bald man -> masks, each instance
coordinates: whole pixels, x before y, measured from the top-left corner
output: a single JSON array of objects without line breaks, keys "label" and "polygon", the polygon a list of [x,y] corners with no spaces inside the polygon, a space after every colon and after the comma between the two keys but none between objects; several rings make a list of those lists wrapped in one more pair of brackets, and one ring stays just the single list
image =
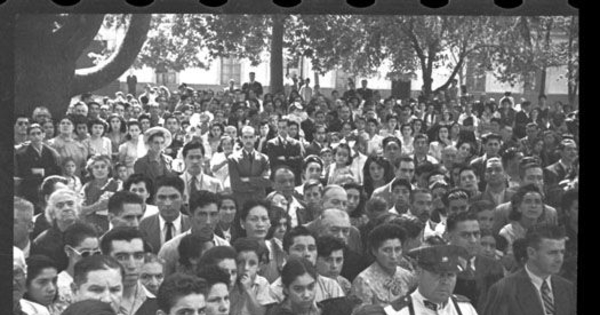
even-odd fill
[{"label": "bald man", "polygon": [[340,274],[351,282],[358,274],[368,266],[368,262],[363,257],[362,252],[357,252],[351,243],[352,239],[352,231],[355,229],[358,237],[358,244],[361,245],[360,234],[356,228],[351,225],[349,216],[346,211],[334,208],[329,208],[324,210],[320,217],[316,220],[319,227],[315,233],[319,236],[323,236],[327,235],[332,236],[340,240],[346,245],[346,249],[344,251],[344,263]]}]

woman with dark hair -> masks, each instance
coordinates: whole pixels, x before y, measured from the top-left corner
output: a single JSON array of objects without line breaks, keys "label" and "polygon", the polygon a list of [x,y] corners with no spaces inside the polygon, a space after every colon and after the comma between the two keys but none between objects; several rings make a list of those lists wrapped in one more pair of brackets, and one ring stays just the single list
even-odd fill
[{"label": "woman with dark hair", "polygon": [[364,213],[364,207],[366,200],[365,194],[362,186],[354,182],[350,182],[343,185],[348,197],[348,201],[347,205],[346,210],[350,218],[351,225],[357,227],[361,226],[366,223],[368,219]]},{"label": "woman with dark hair", "polygon": [[121,116],[117,114],[110,114],[107,119],[108,124],[108,128],[105,136],[111,140],[112,148],[112,154],[113,158],[117,158],[119,150],[119,146],[126,141],[127,131],[127,125],[125,119]]},{"label": "woman with dark hair", "polygon": [[220,139],[219,145],[216,152],[212,156],[210,162],[210,169],[214,177],[218,179],[223,185],[224,191],[231,191],[231,186],[229,174],[228,157],[233,153],[234,145],[234,141],[232,137],[228,135],[223,135]]},{"label": "woman with dark hair", "polygon": [[405,154],[409,155],[413,153],[414,151],[413,143],[414,141],[414,129],[411,123],[405,123],[400,126],[401,135],[400,139],[402,144],[402,153]]},{"label": "woman with dark hair", "polygon": [[75,175],[81,177],[88,155],[88,150],[82,143],[76,140],[76,135],[74,131],[75,125],[74,117],[69,115],[59,121],[59,132],[57,136],[49,141],[49,145],[56,150],[60,157],[61,161],[69,157],[75,161],[76,167]]},{"label": "woman with dark hair", "polygon": [[520,187],[517,192],[513,195],[511,202],[511,210],[509,214],[510,223],[506,225],[500,230],[499,235],[503,237],[508,241],[507,254],[512,254],[513,251],[512,246],[515,240],[524,238],[528,230],[538,224],[538,219],[542,216],[545,211],[544,198],[542,193],[536,185],[532,184],[527,184],[527,185]]},{"label": "woman with dark hair", "polygon": [[280,272],[284,265],[286,260],[286,254],[283,250],[283,244],[282,244],[284,235],[291,229],[291,219],[288,214],[283,208],[277,207],[272,205],[269,214],[271,225],[267,234],[265,244],[269,252],[268,263],[269,267],[263,267],[259,273],[271,283],[275,281],[280,276]]},{"label": "woman with dark hair", "polygon": [[424,123],[422,119],[417,118],[412,120],[411,123],[413,127],[413,134],[418,134],[427,132],[426,131],[424,125]]},{"label": "woman with dark hair", "polygon": [[206,148],[206,152],[205,157],[209,159],[217,152],[219,152],[218,149],[221,143],[221,138],[224,133],[224,126],[220,123],[213,123],[209,130],[206,134],[202,136],[202,140],[205,148]]},{"label": "woman with dark hair", "polygon": [[359,302],[345,297],[328,299],[320,302],[315,302],[317,279],[318,275],[315,267],[307,259],[294,257],[290,259],[282,269],[281,277],[281,281],[285,298],[281,303],[272,307],[267,313],[269,315],[351,315],[353,307]]},{"label": "woman with dark hair", "polygon": [[458,150],[457,157],[456,156],[455,164],[462,164],[469,165],[471,161],[475,158],[476,154],[475,153],[475,147],[473,143],[471,142],[465,141],[461,141],[455,146]]},{"label": "woman with dark hair", "polygon": [[392,164],[388,160],[381,156],[370,155],[367,159],[363,168],[363,186],[366,194],[369,198],[374,190],[378,188],[383,186],[391,181],[394,177],[394,169]]},{"label": "woman with dark hair", "polygon": [[126,142],[122,143],[119,147],[118,153],[119,161],[127,167],[128,176],[129,175],[133,174],[134,170],[133,168],[136,160],[140,157],[144,156],[147,152],[146,146],[145,146],[141,132],[141,127],[139,122],[135,119],[131,119],[127,124],[128,132],[126,138]]},{"label": "woman with dark hair", "polygon": [[376,259],[370,266],[359,274],[354,280],[352,284],[352,293],[360,299],[364,304],[377,304],[385,307],[397,299],[407,294],[416,284],[414,277],[411,272],[399,266],[398,264],[402,256],[402,246],[406,239],[405,231],[399,225],[387,223],[377,226],[369,233],[368,240],[369,253]]},{"label": "woman with dark hair", "polygon": [[26,291],[23,297],[25,300],[36,303],[45,307],[48,309],[49,314],[54,315],[60,315],[67,305],[63,303],[57,303],[58,291],[57,283],[58,267],[55,261],[44,255],[34,255],[26,259],[27,268]]},{"label": "woman with dark hair", "polygon": [[450,132],[449,127],[444,125],[439,125],[435,134],[436,134],[435,141],[432,141],[429,146],[429,154],[435,158],[439,161],[441,161],[442,154],[442,150],[446,147],[452,145],[452,141],[450,139]]},{"label": "woman with dark hair", "polygon": [[451,122],[453,123],[448,124],[449,128],[449,133],[450,131],[449,137],[452,144],[452,145],[456,146],[458,144],[459,140],[459,135],[461,130],[461,126],[456,122]]}]

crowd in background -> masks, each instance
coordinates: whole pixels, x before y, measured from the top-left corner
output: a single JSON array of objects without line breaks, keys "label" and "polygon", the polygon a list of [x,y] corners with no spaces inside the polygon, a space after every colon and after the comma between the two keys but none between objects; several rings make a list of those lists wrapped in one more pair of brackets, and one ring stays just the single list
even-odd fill
[{"label": "crowd in background", "polygon": [[[445,308],[451,292],[458,309],[469,305],[464,314],[514,314],[512,295],[503,290],[514,276],[530,276],[540,295],[532,314],[574,314],[577,276],[579,112],[568,105],[548,102],[543,94],[534,102],[506,94],[500,100],[477,98],[454,84],[430,97],[407,98],[383,97],[363,79],[358,89],[350,78],[345,90],[325,94],[308,79],[287,78],[284,92],[266,93],[251,72],[249,80],[240,86],[233,81],[222,89],[195,89],[182,83],[176,90],[148,85],[139,94],[134,85],[109,97],[85,94],[70,105],[65,115],[53,116],[48,108],[39,105],[33,112],[15,116],[14,163],[14,314],[197,314],[202,309],[208,314],[401,314],[410,295],[415,306],[423,296]],[[451,279],[453,285],[441,303],[426,295],[432,282],[422,270]],[[454,246],[461,248],[461,271],[429,268],[457,255]],[[432,258],[425,247],[434,247],[449,256]],[[552,276],[549,299],[543,284]],[[176,313],[182,302],[189,312]]]}]

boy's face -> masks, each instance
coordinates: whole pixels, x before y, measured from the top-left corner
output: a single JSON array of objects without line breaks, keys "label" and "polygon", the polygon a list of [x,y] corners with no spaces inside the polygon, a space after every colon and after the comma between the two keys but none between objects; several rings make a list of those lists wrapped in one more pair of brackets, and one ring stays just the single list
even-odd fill
[{"label": "boy's face", "polygon": [[494,217],[492,208],[487,210],[484,210],[477,213],[477,218],[479,222],[480,228],[482,230],[491,230],[492,227],[494,222]]},{"label": "boy's face", "polygon": [[259,268],[259,264],[260,260],[255,251],[243,251],[237,254],[237,269],[240,280],[243,281],[248,277],[254,282]]},{"label": "boy's face", "polygon": [[496,253],[496,241],[493,236],[489,235],[481,238],[481,253],[486,256],[493,258],[495,257]]},{"label": "boy's face", "polygon": [[341,250],[332,251],[330,255],[325,257],[323,256],[317,256],[317,269],[320,275],[331,278],[335,279],[340,275],[341,271],[344,261],[343,250],[339,249]]},{"label": "boy's face", "polygon": [[124,181],[128,178],[127,169],[125,166],[121,166],[117,169],[117,173],[119,178],[120,179]]}]

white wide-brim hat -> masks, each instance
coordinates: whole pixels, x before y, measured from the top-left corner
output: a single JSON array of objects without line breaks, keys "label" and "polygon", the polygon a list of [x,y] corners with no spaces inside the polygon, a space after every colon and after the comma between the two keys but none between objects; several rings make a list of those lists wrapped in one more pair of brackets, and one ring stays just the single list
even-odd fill
[{"label": "white wide-brim hat", "polygon": [[144,134],[144,142],[147,146],[148,145],[148,141],[150,137],[154,135],[154,134],[161,133],[164,135],[165,141],[162,147],[161,146],[161,150],[165,150],[168,146],[169,147],[172,141],[172,136],[171,134],[166,128],[158,126],[156,126],[148,129]]}]

